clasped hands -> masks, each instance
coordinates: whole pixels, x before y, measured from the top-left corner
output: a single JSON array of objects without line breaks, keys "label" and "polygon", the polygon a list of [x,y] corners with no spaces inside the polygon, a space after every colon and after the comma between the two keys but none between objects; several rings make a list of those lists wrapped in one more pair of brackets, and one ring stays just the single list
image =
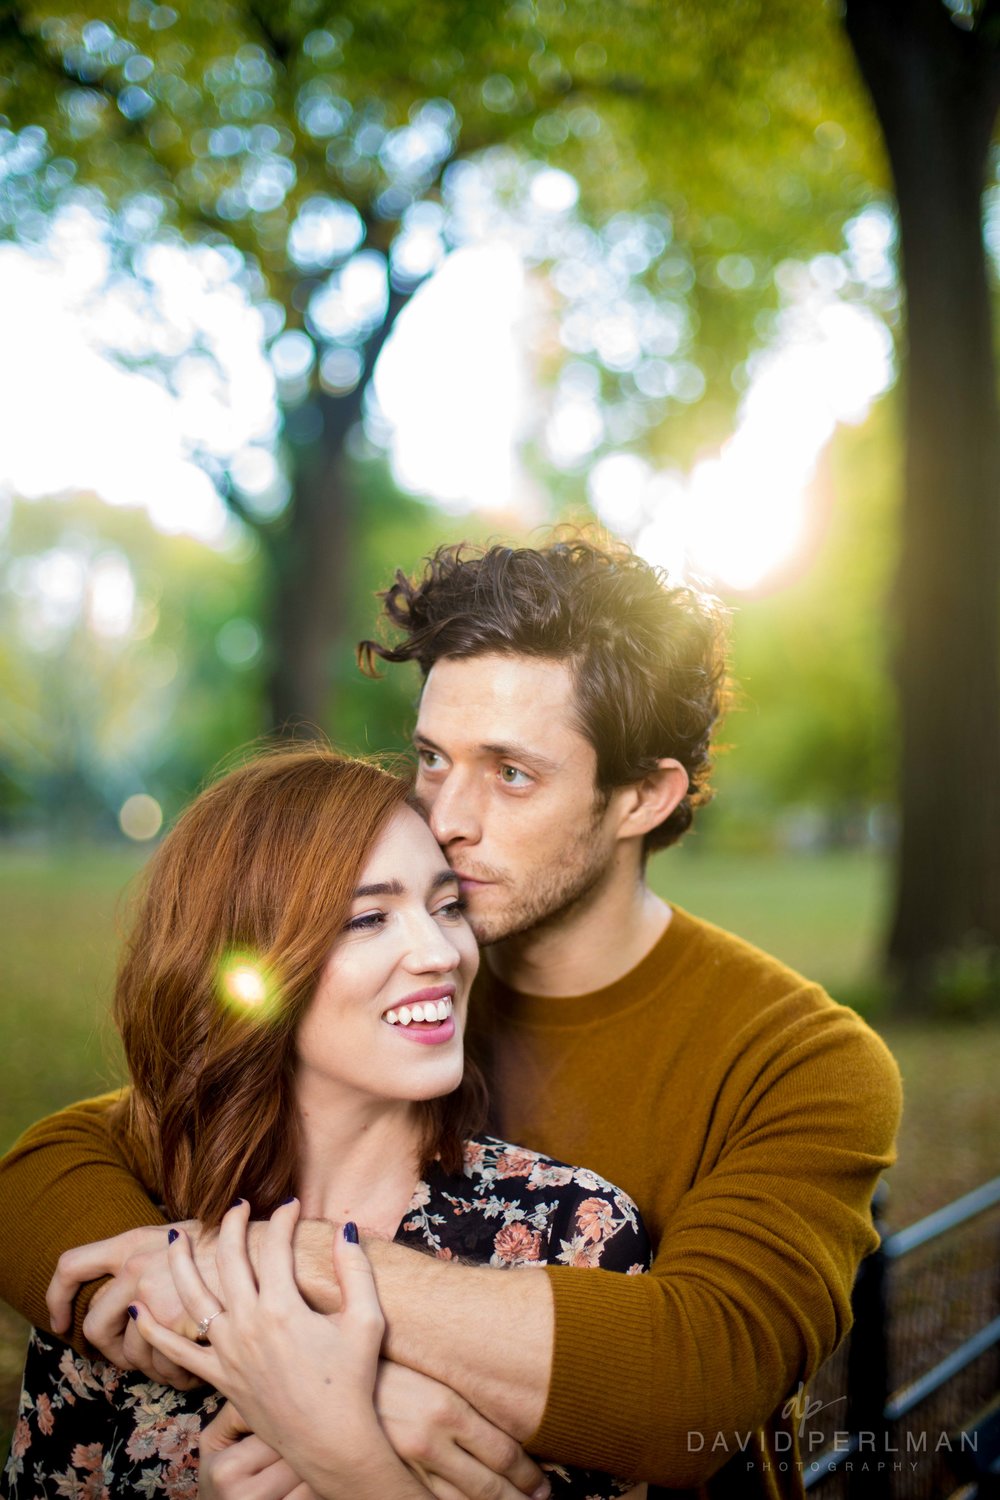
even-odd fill
[{"label": "clasped hands", "polygon": [[[81,1283],[110,1273],[114,1279],[96,1292],[83,1326],[87,1339],[114,1363],[186,1390],[208,1381],[230,1400],[201,1436],[201,1484],[206,1500],[255,1495],[261,1500],[309,1500],[309,1496],[434,1494],[445,1500],[519,1500],[524,1495],[545,1496],[549,1487],[541,1472],[513,1439],[495,1427],[454,1391],[421,1373],[378,1358],[384,1326],[369,1262],[360,1246],[345,1243],[339,1231],[334,1234],[333,1265],[340,1291],[330,1299],[340,1309],[327,1317],[311,1310],[295,1283],[292,1242],[299,1211],[295,1200],[277,1210],[268,1224],[250,1224],[247,1205],[237,1205],[226,1215],[218,1235],[203,1232],[197,1223],[180,1225],[170,1244],[164,1226],[136,1231],[67,1252],[61,1257],[47,1295],[53,1330],[63,1334],[71,1324],[73,1300]],[[199,1324],[211,1316],[208,1347],[194,1342]],[[258,1269],[251,1264],[251,1240]]]}]

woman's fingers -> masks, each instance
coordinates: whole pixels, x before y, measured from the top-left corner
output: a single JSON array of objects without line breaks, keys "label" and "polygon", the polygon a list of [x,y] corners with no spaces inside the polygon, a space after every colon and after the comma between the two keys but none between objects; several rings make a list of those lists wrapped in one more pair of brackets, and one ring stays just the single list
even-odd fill
[{"label": "woman's fingers", "polygon": [[339,1321],[353,1328],[370,1340],[373,1354],[377,1354],[384,1335],[385,1323],[370,1262],[359,1241],[357,1227],[352,1223],[347,1223],[334,1235],[333,1254],[334,1269],[341,1287],[343,1301]]},{"label": "woman's fingers", "polygon": [[154,1349],[198,1377],[205,1383],[218,1387],[222,1376],[222,1368],[218,1357],[210,1347],[197,1344],[177,1334],[157,1322],[143,1303],[135,1303],[129,1307],[129,1316],[134,1319],[140,1334]]},{"label": "woman's fingers", "polygon": [[290,1296],[298,1301],[300,1294],[295,1280],[293,1242],[294,1234],[300,1215],[300,1204],[298,1198],[291,1198],[275,1210],[264,1230],[259,1245],[260,1295],[272,1303],[286,1300]]},{"label": "woman's fingers", "polygon": [[170,1229],[169,1236],[168,1262],[177,1292],[188,1316],[202,1333],[206,1322],[219,1315],[224,1310],[217,1297],[206,1285],[192,1256],[189,1238],[184,1230]]},{"label": "woman's fingers", "polygon": [[223,1300],[227,1308],[234,1309],[254,1306],[257,1298],[257,1282],[247,1249],[247,1230],[250,1213],[249,1203],[238,1198],[221,1220],[216,1252],[216,1260]]}]

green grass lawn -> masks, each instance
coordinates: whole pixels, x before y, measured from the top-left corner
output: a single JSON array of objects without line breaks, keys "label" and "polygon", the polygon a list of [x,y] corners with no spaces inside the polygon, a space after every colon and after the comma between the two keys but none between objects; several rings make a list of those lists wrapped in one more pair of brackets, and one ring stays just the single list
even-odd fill
[{"label": "green grass lawn", "polygon": [[[106,848],[48,853],[0,848],[0,927],[5,937],[0,979],[0,1148],[6,1148],[28,1123],[55,1108],[119,1081],[118,1054],[106,1016],[120,931],[119,897],[139,866],[139,852]],[[739,856],[718,854],[694,845],[655,860],[650,871],[656,889],[679,904],[737,932],[824,984],[837,996],[855,1000],[869,993],[885,899],[885,868],[869,854]],[[901,1063],[907,1099],[899,1162],[890,1179],[889,1223],[902,1226],[1000,1171],[996,1136],[996,1080],[1000,1075],[1000,1017],[952,1027],[930,1023],[882,1022],[873,1017]],[[0,1306],[0,1443],[6,1448],[23,1355],[24,1323]]]}]

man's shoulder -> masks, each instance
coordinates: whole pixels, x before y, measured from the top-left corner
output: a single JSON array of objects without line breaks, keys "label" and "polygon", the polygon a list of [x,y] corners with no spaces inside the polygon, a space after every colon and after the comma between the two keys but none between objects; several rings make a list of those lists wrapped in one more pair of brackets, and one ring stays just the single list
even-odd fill
[{"label": "man's shoulder", "polygon": [[898,1088],[898,1069],[883,1041],[857,1012],[836,1000],[819,984],[739,936],[675,907],[671,924],[677,949],[673,972],[677,994],[690,996],[709,1028],[725,1032],[733,1046],[753,1051],[755,1043],[768,1051],[778,1049],[785,1058],[837,1058],[856,1075],[869,1078],[876,1086]]},{"label": "man's shoulder", "polygon": [[637,982],[645,966],[647,982],[667,981],[675,992],[705,988],[717,998],[724,992],[731,992],[734,998],[745,998],[756,1005],[761,999],[800,994],[812,1004],[833,1003],[820,985],[793,969],[786,963],[740,936],[674,905],[671,910],[671,920],[661,940],[635,972]]}]

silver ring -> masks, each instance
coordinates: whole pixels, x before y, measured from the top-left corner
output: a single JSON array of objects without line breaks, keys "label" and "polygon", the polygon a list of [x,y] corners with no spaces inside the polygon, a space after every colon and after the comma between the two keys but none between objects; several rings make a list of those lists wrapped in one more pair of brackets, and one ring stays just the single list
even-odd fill
[{"label": "silver ring", "polygon": [[197,1326],[197,1341],[203,1343],[208,1341],[208,1331],[211,1324],[225,1309],[219,1307],[216,1311],[200,1321]]}]

